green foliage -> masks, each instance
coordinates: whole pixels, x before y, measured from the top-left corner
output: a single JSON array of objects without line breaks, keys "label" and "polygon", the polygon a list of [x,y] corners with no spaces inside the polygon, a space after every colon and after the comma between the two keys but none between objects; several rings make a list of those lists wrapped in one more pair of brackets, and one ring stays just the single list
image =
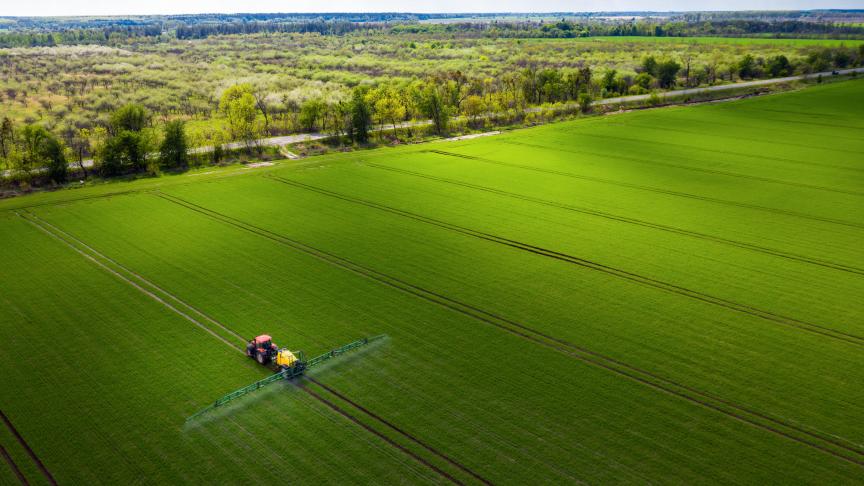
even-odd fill
[{"label": "green foliage", "polygon": [[184,168],[188,166],[188,144],[183,121],[171,121],[166,124],[164,128],[164,136],[160,148],[160,161],[163,167],[170,168]]},{"label": "green foliage", "polygon": [[306,101],[301,105],[299,117],[299,122],[303,131],[308,132],[313,132],[318,129],[326,108],[325,102],[319,98],[313,98]]},{"label": "green foliage", "polygon": [[141,132],[124,131],[119,134],[108,138],[105,142],[99,155],[100,165],[100,170],[103,176],[115,176],[130,172],[139,172],[147,168],[147,155],[151,146],[149,137]]},{"label": "green foliage", "polygon": [[756,62],[753,56],[749,54],[747,54],[740,59],[737,64],[737,74],[743,79],[749,79],[755,77],[757,74]]},{"label": "green foliage", "polygon": [[636,75],[633,81],[634,85],[640,87],[644,90],[649,90],[654,82],[654,78],[650,73],[646,71]]},{"label": "green foliage", "polygon": [[257,120],[258,109],[256,99],[252,92],[252,87],[248,84],[233,85],[223,93],[220,99],[220,110],[227,119],[232,138],[246,142],[247,145],[251,145],[253,141],[260,137],[263,130]]},{"label": "green foliage", "polygon": [[136,104],[127,104],[120,108],[111,115],[110,124],[112,134],[117,135],[124,131],[135,132],[140,132],[149,124],[149,115],[143,106]]},{"label": "green foliage", "polygon": [[444,135],[448,130],[449,110],[444,104],[443,100],[435,86],[430,84],[421,92],[419,106],[423,115],[432,121],[435,132],[439,135]]},{"label": "green foliage", "polygon": [[767,59],[766,68],[767,72],[773,77],[784,77],[793,74],[794,68],[786,57],[783,54]]},{"label": "green foliage", "polygon": [[34,170],[44,166],[46,159],[46,149],[48,141],[52,136],[42,125],[26,125],[20,131],[20,156],[18,169],[23,173],[28,174]]},{"label": "green foliage", "polygon": [[56,183],[62,183],[66,182],[68,175],[68,162],[65,154],[66,148],[64,144],[54,136],[50,136],[46,139],[44,149],[49,178]]},{"label": "green foliage", "polygon": [[372,119],[371,110],[366,99],[366,90],[360,87],[356,87],[353,91],[350,108],[350,117],[351,121],[350,125],[349,136],[352,141],[358,143],[364,143],[368,142]]},{"label": "green foliage", "polygon": [[4,116],[2,122],[0,122],[0,158],[6,160],[12,152],[14,144],[14,135],[13,122],[8,116]]},{"label": "green foliage", "polygon": [[586,92],[579,94],[578,101],[580,112],[585,113],[590,113],[592,108],[593,99],[589,93]]},{"label": "green foliage", "polygon": [[668,59],[657,63],[657,71],[656,76],[660,87],[666,89],[674,87],[676,82],[677,76],[682,66],[677,62],[671,59]]},{"label": "green foliage", "polygon": [[657,76],[658,72],[658,64],[654,56],[648,56],[643,59],[641,66],[642,70],[646,73],[652,76]]}]

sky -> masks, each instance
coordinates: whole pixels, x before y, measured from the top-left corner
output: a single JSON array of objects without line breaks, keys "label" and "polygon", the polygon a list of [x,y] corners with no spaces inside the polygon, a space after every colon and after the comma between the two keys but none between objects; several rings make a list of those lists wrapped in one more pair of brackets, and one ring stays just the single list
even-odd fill
[{"label": "sky", "polygon": [[118,15],[149,14],[266,12],[503,12],[617,11],[724,10],[781,10],[843,8],[855,8],[864,9],[864,0],[569,0],[440,0],[436,1],[412,0],[163,0],[130,1],[114,0],[0,0],[0,16]]}]

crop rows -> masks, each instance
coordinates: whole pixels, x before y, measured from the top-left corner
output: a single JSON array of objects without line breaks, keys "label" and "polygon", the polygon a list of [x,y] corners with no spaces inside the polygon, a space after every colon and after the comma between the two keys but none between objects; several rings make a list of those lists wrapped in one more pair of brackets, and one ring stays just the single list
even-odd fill
[{"label": "crop rows", "polygon": [[[856,119],[842,99],[864,97],[857,82],[730,104],[628,114],[431,147],[410,147],[323,158],[321,163],[179,184],[143,184],[116,194],[72,194],[69,203],[15,204],[0,219],[0,242],[11,258],[0,285],[0,327],[14,338],[0,344],[2,387],[21,391],[0,403],[43,466],[60,482],[92,482],[97,471],[114,466],[102,480],[192,481],[203,476],[238,482],[263,469],[289,481],[424,482],[461,484],[611,482],[855,482],[864,466],[864,416],[852,404],[862,402],[862,303],[861,203]],[[246,338],[266,331],[280,344],[313,355],[365,335],[386,333],[389,339],[370,347],[185,426],[184,418],[221,395],[267,373],[239,353]],[[808,135],[784,148],[779,138],[760,143],[743,125],[787,136],[800,128],[772,109],[816,106],[839,127],[810,126]],[[23,446],[7,440],[3,437],[5,477],[48,480]],[[16,356],[23,344],[52,353],[50,368],[38,355]],[[669,130],[668,144],[648,143],[657,126]],[[734,124],[737,111],[762,115]],[[702,127],[715,116],[722,122],[710,133]],[[66,450],[74,437],[81,450]]]}]

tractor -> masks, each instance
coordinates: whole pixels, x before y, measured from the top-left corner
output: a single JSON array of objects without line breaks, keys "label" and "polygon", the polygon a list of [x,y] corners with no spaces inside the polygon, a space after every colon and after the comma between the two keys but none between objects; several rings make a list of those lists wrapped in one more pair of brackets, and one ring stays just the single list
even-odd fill
[{"label": "tractor", "polygon": [[272,362],[278,353],[278,347],[272,343],[272,338],[268,335],[260,335],[249,341],[246,347],[246,355],[251,358],[256,360],[259,364],[266,365]]},{"label": "tractor", "polygon": [[187,422],[272,383],[283,380],[289,380],[302,375],[310,368],[317,366],[332,359],[385,337],[381,335],[360,339],[307,360],[303,351],[291,351],[286,348],[279,349],[272,341],[271,335],[260,335],[248,341],[246,348],[246,355],[259,363],[272,369],[275,374],[227,394],[217,400],[208,406],[187,418]]},{"label": "tractor", "polygon": [[291,351],[286,348],[280,349],[277,345],[272,342],[271,336],[267,335],[260,335],[249,341],[246,347],[246,355],[251,358],[256,360],[260,365],[276,365],[271,367],[276,371],[290,371],[291,376],[302,374],[306,367],[306,362],[305,357],[302,351]]}]

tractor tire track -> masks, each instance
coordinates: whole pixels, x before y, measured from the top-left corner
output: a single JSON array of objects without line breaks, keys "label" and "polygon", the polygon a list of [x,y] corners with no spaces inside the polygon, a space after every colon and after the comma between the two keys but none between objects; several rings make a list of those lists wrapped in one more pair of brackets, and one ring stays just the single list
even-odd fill
[{"label": "tractor tire track", "polygon": [[171,195],[157,193],[156,195],[227,225],[238,228],[296,250],[340,268],[499,329],[530,342],[543,346],[580,361],[600,368],[657,390],[712,410],[760,429],[810,447],[859,466],[864,466],[864,451],[854,442],[776,418],[766,414],[746,408],[731,401],[660,376],[654,373],[550,335],[521,323],[382,273],[283,236]]},{"label": "tractor tire track", "polygon": [[[686,135],[709,136],[733,141],[746,141],[771,145],[780,145],[842,153],[854,156],[859,156],[861,152],[851,149],[843,149],[831,147],[819,147],[787,141],[783,142],[731,135],[708,134],[703,131],[682,129],[665,126],[654,126],[628,122],[617,124],[620,126],[642,130],[648,130],[681,133]],[[692,147],[693,149],[705,152],[710,152],[776,161],[807,166],[839,170],[846,170],[856,172],[864,172],[864,168],[820,163],[767,155],[756,156],[740,152]],[[652,139],[651,144],[664,144],[684,148],[691,147],[684,144],[676,144],[669,142],[657,142]],[[648,142],[643,139],[628,139],[635,142]],[[593,136],[595,135],[582,133],[582,135]]]},{"label": "tractor tire track", "polygon": [[[696,124],[708,125],[707,129],[718,127],[725,127],[735,129],[743,129],[751,131],[757,131],[768,134],[774,137],[790,139],[802,135],[812,135],[810,128],[802,130],[795,127],[785,127],[767,126],[759,121],[770,121],[770,119],[763,117],[756,117],[751,114],[747,115],[746,123],[740,120],[736,120],[736,123],[718,121],[716,116],[706,123],[704,119],[684,115],[684,112],[678,112],[673,120],[687,123]],[[860,142],[861,138],[857,137],[832,133],[831,138],[856,142]],[[831,115],[821,115],[823,118],[831,118]],[[812,117],[821,116],[814,114],[805,116]],[[786,121],[775,119],[774,121],[781,122]],[[804,146],[806,147],[813,148],[812,146]]]},{"label": "tractor tire track", "polygon": [[750,305],[735,302],[663,281],[567,254],[449,223],[384,205],[351,197],[294,181],[273,176],[269,178],[278,182],[325,195],[386,212],[451,231],[542,256],[562,261],[634,282],[646,286],[655,288],[784,325],[829,337],[860,346],[864,346],[864,337],[770,312]]},{"label": "tractor tire track", "polygon": [[[130,285],[145,295],[166,307],[230,347],[237,349],[235,345],[187,313],[182,311],[170,303],[164,298],[149,290],[145,289],[142,285],[123,275],[116,270],[111,268],[105,263],[97,259],[97,256],[92,255],[77,247],[72,242],[68,241],[58,234],[51,231],[48,226],[43,226],[44,221],[32,215],[27,216],[17,213],[24,219],[35,227],[68,247],[82,256],[107,272]],[[171,298],[170,294],[164,293],[169,298]]]},{"label": "tractor tire track", "polygon": [[[629,161],[648,165],[661,166],[684,170],[738,178],[789,186],[858,196],[864,196],[864,192],[841,189],[778,179],[726,171],[670,163],[624,156],[607,154],[584,150],[555,148],[556,151],[590,155]],[[553,150],[553,148],[545,145],[501,139],[503,143]],[[591,134],[590,137],[609,139],[616,141],[633,141],[624,137],[619,137]]]},{"label": "tractor tire track", "polygon": [[[685,198],[715,203],[717,204],[756,210],[776,214],[786,215],[799,218],[857,228],[864,229],[864,224],[836,219],[823,217],[792,211],[704,196],[629,183],[602,178],[575,174],[570,172],[560,171],[519,164],[500,161],[481,157],[436,150],[430,150],[426,152],[467,159],[485,163],[521,169],[562,176],[570,178],[634,189]],[[540,145],[502,140],[506,143],[522,145],[529,145],[539,148],[550,148]],[[607,156],[613,158],[624,158],[615,156]],[[388,166],[379,166],[383,168],[392,168]],[[366,165],[373,165],[366,161]]]},{"label": "tractor tire track", "polygon": [[0,453],[8,465],[19,481],[23,486],[28,486],[29,484],[25,476],[4,447],[0,444]]},{"label": "tractor tire track", "polygon": [[50,484],[56,486],[57,482],[54,477],[45,465],[39,458],[23,437],[2,410],[0,410],[0,418],[25,451],[45,477]]},{"label": "tractor tire track", "polygon": [[236,331],[212,318],[195,307],[179,298],[175,295],[152,282],[143,276],[137,273],[97,250],[83,241],[71,234],[50,223],[28,211],[26,219],[30,218],[36,220],[41,224],[47,227],[53,232],[62,236],[64,240],[73,242],[81,247],[88,253],[99,258],[121,270],[141,284],[169,299],[186,309],[195,314],[245,343],[246,339]]},{"label": "tractor tire track", "polygon": [[[234,335],[242,342],[246,341],[240,334],[193,307],[167,291],[94,249],[80,240],[31,214],[27,216],[37,219],[43,224],[77,242],[96,255],[87,255],[83,252],[58,236],[41,227],[45,231],[101,267],[105,270],[121,279],[183,317],[241,353],[244,349],[238,344],[232,344],[214,333],[207,325],[183,312],[125,277],[96,260],[92,256],[97,256],[111,262],[142,281],[141,283],[159,291],[167,297],[193,311],[206,321]],[[372,413],[346,398],[342,398],[371,417],[437,455],[487,484],[492,484],[472,471],[466,468],[448,456],[432,448],[412,435],[408,434],[381,417]],[[389,445],[394,445],[401,450],[437,472],[441,473],[440,469],[423,459],[376,431],[356,420],[351,420],[377,436],[383,438]],[[343,396],[331,388],[320,385],[341,398]],[[24,217],[33,224],[40,224]],[[322,403],[331,406],[325,399]],[[448,474],[444,472],[445,477],[451,479]],[[464,484],[457,480],[453,480],[458,484]]]},{"label": "tractor tire track", "polygon": [[[804,116],[808,117],[813,116],[807,113],[790,110],[785,110],[747,107],[743,109],[739,104],[735,109],[749,112],[746,116],[759,120],[765,120],[773,122],[807,125],[808,126],[820,126],[835,129],[864,130],[864,126],[836,124],[796,120],[792,120],[785,116],[781,118],[767,116],[755,116],[754,113],[780,113],[785,115],[790,114]],[[835,118],[834,115],[824,114],[819,116],[831,118]]]},{"label": "tractor tire track", "polygon": [[482,483],[488,485],[492,485],[491,482],[457,461],[429,445],[366,408],[329,386],[324,384],[312,377],[306,375],[306,379],[317,385],[350,405],[361,412],[408,439],[457,468],[471,476]]},{"label": "tractor tire track", "polygon": [[[864,276],[864,269],[829,261],[800,255],[770,248],[750,243],[697,232],[676,227],[618,215],[588,208],[574,206],[474,184],[372,163],[365,163],[368,167],[395,172],[476,190],[487,192],[506,197],[530,202],[556,208],[616,221],[650,228],[713,242],[732,246],[804,263],[815,265]],[[280,180],[276,175],[270,178]]]},{"label": "tractor tire track", "polygon": [[347,411],[306,387],[297,385],[299,389],[356,425],[362,428],[426,467],[452,483],[459,485],[465,484],[450,474],[404,446],[353,416]]}]

